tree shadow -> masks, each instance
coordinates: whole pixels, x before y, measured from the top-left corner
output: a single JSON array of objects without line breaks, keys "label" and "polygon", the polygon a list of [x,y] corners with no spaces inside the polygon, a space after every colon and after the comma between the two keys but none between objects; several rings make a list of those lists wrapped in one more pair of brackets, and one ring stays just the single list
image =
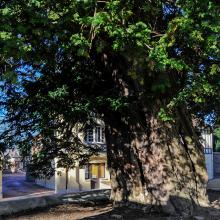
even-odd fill
[{"label": "tree shadow", "polygon": [[[4,219],[20,219],[23,217],[32,219],[34,215],[34,219],[38,219],[40,215],[54,217],[64,216],[62,215],[68,216],[68,219],[74,219],[89,220],[93,219],[102,220],[112,220],[116,219],[129,220],[170,220],[220,220],[220,191],[209,190],[208,193],[211,205],[208,207],[194,207],[194,211],[191,216],[181,215],[177,213],[174,215],[169,215],[161,211],[165,209],[160,207],[162,206],[143,205],[136,203],[129,203],[129,206],[117,204],[119,205],[115,208],[112,203],[107,199],[103,199],[92,197],[87,200],[87,198],[83,203],[80,198],[89,194],[85,192],[79,195],[67,195],[63,197],[73,198],[79,202],[64,201],[60,204],[42,208],[37,208],[32,210],[28,210],[7,216],[0,216]],[[173,200],[185,202],[188,200],[181,198],[173,198]],[[80,211],[82,213],[78,219],[77,215]]]},{"label": "tree shadow", "polygon": [[[145,220],[143,219],[152,220],[220,220],[220,191],[208,190],[208,194],[210,202],[210,207],[195,206],[193,211],[191,215],[184,215],[183,213],[179,214],[177,213],[174,215],[170,215],[159,210],[163,210],[167,207],[161,209],[161,206],[144,205],[136,203],[129,203],[129,206],[122,206],[116,207],[109,211],[92,216],[83,218],[80,220],[89,220],[93,219],[100,220],[112,220],[116,219],[129,220]],[[173,201],[187,202],[187,199],[181,198],[172,198]],[[174,205],[178,206],[178,203]]]}]

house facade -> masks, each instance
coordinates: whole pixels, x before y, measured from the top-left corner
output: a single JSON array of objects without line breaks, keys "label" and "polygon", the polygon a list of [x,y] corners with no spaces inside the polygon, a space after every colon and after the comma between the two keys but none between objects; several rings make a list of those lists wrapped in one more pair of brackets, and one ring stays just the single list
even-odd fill
[{"label": "house facade", "polygon": [[206,167],[208,175],[208,178],[209,180],[214,178],[214,170],[213,153],[213,133],[212,133],[208,130],[203,130],[202,133],[202,144],[204,148],[204,153],[205,157]]},{"label": "house facade", "polygon": [[[105,150],[96,156],[91,157],[88,164],[82,167],[76,165],[76,167],[67,171],[65,168],[57,168],[54,176],[49,179],[39,179],[35,180],[36,184],[55,190],[55,192],[59,193],[74,192],[90,190],[95,189],[105,189],[110,188],[110,174],[107,167],[107,156]],[[202,144],[204,148],[204,152],[207,171],[209,179],[213,179],[213,134],[208,131],[210,130],[203,130],[202,135]],[[80,133],[78,136],[88,144],[98,144],[102,149],[106,149],[105,143],[104,128],[104,124],[101,124],[92,128],[88,128],[84,134]]]},{"label": "house facade", "polygon": [[24,172],[25,170],[25,161],[20,154],[19,149],[15,148],[13,149],[7,149],[4,153],[3,174],[4,173],[11,173]]},{"label": "house facade", "polygon": [[[105,140],[104,129],[104,125],[100,120],[95,127],[91,127],[86,129],[85,133],[79,133],[78,135],[81,140],[82,141],[89,145],[94,144],[98,145],[102,149],[100,153],[91,157],[86,165],[80,167],[76,161],[75,169],[58,168],[54,169],[56,170],[55,175],[48,179],[36,179],[35,183],[41,186],[49,188],[54,189],[56,193],[63,193],[72,192],[85,191],[95,189],[106,189],[110,188],[110,174],[107,167],[107,158]],[[56,158],[54,163],[56,167]]]},{"label": "house facade", "polygon": [[[67,171],[65,168],[57,168],[57,171],[60,171],[60,175],[56,172],[54,176],[49,179],[36,179],[35,182],[40,185],[52,189],[57,193],[61,193],[72,192],[85,191],[93,189],[105,189],[110,188],[110,174],[107,167],[107,156],[105,151],[96,156],[91,157],[87,165],[81,167],[78,165],[73,169]],[[208,131],[204,130],[202,134],[202,144],[204,148],[204,152],[207,171],[209,180],[214,179],[213,169],[214,165],[213,160],[213,134]],[[86,135],[80,134],[88,144],[99,143],[104,149],[105,143],[103,129],[104,125],[100,124],[102,125],[87,130]],[[0,198],[2,198],[2,170],[0,170]],[[217,185],[219,186],[219,182]]]}]

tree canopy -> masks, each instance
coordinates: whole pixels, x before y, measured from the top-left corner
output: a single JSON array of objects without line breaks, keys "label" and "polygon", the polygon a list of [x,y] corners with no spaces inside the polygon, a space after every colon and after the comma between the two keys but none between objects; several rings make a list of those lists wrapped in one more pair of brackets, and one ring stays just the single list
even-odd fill
[{"label": "tree canopy", "polygon": [[[217,122],[219,118],[220,71],[219,62],[219,41],[220,35],[219,16],[220,12],[218,2],[214,0],[196,0],[192,1],[176,0],[159,0],[155,1],[145,0],[65,0],[60,1],[42,0],[15,0],[0,2],[0,43],[1,89],[2,93],[1,108],[6,110],[6,116],[4,122],[10,126],[0,137],[8,147],[19,146],[25,156],[33,145],[34,137],[39,134],[43,137],[43,149],[34,159],[36,164],[41,166],[43,174],[49,174],[50,160],[58,156],[62,167],[65,163],[72,164],[76,158],[71,159],[73,154],[84,161],[83,156],[87,151],[86,157],[97,149],[86,146],[73,134],[72,129],[78,122],[85,125],[93,122],[94,117],[102,118],[109,112],[120,113],[127,124],[133,124],[131,114],[136,114],[142,106],[142,101],[146,102],[149,109],[154,108],[154,103],[159,101],[159,108],[155,109],[155,113],[162,121],[173,123],[176,119],[175,110],[186,106],[189,114],[196,118],[213,117]],[[62,138],[56,138],[55,129],[62,133]]]},{"label": "tree canopy", "polygon": [[[149,103],[159,97],[165,99],[157,115],[164,121],[174,121],[172,114],[173,110],[184,103],[195,117],[214,116],[219,110],[219,7],[215,1],[136,1],[121,1],[117,0],[105,1],[80,1],[68,0],[64,1],[16,0],[14,1],[2,1],[0,7],[0,17],[1,21],[0,34],[2,91],[7,95],[2,98],[1,104],[2,108],[7,109],[6,121],[10,123],[10,133],[4,134],[9,143],[21,143],[24,150],[26,141],[30,144],[33,134],[51,135],[54,129],[62,128],[80,122],[85,123],[91,118],[91,111],[100,117],[109,109],[113,111],[124,111],[136,104],[139,97],[143,96]],[[123,76],[115,72],[115,83],[111,78],[112,71],[117,65],[128,70],[127,75]],[[127,79],[137,87],[137,91],[126,91]],[[63,125],[56,119],[61,116],[68,123]]]}]

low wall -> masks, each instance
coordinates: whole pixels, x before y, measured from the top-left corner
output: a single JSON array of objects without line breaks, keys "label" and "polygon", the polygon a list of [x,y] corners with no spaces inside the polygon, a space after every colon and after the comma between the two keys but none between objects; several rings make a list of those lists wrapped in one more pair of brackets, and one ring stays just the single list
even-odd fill
[{"label": "low wall", "polygon": [[212,151],[210,151],[212,152],[207,154],[206,152],[205,157],[206,167],[208,175],[208,179],[213,179],[214,175],[213,177],[213,156]]},{"label": "low wall", "polygon": [[2,170],[0,168],[0,198],[1,200],[3,196],[2,193]]},{"label": "low wall", "polygon": [[110,191],[111,190],[91,190],[93,191],[82,192],[78,193],[61,195],[55,194],[48,195],[26,196],[18,197],[7,199],[2,199],[0,202],[0,216],[5,216],[25,211],[32,210],[38,208],[48,207],[51,206],[67,203],[94,203],[94,204],[101,201],[109,201]]},{"label": "low wall", "polygon": [[214,178],[220,178],[220,153],[218,152],[214,152],[213,155],[213,162],[214,174]]}]

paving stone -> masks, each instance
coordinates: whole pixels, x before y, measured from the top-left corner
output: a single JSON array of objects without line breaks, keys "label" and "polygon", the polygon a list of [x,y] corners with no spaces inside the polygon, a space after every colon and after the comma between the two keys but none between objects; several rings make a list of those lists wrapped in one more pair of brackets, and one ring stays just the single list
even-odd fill
[{"label": "paving stone", "polygon": [[123,218],[123,216],[118,214],[113,214],[109,217],[113,220],[113,219],[118,220],[122,220]]},{"label": "paving stone", "polygon": [[219,216],[219,220],[220,218],[220,213],[217,209],[216,211],[211,211],[208,213],[212,216]]},{"label": "paving stone", "polygon": [[87,199],[85,198],[90,198],[92,196],[88,195],[84,195],[80,198]]},{"label": "paving stone", "polygon": [[194,215],[193,220],[205,220],[205,217],[201,216],[195,216]]}]

